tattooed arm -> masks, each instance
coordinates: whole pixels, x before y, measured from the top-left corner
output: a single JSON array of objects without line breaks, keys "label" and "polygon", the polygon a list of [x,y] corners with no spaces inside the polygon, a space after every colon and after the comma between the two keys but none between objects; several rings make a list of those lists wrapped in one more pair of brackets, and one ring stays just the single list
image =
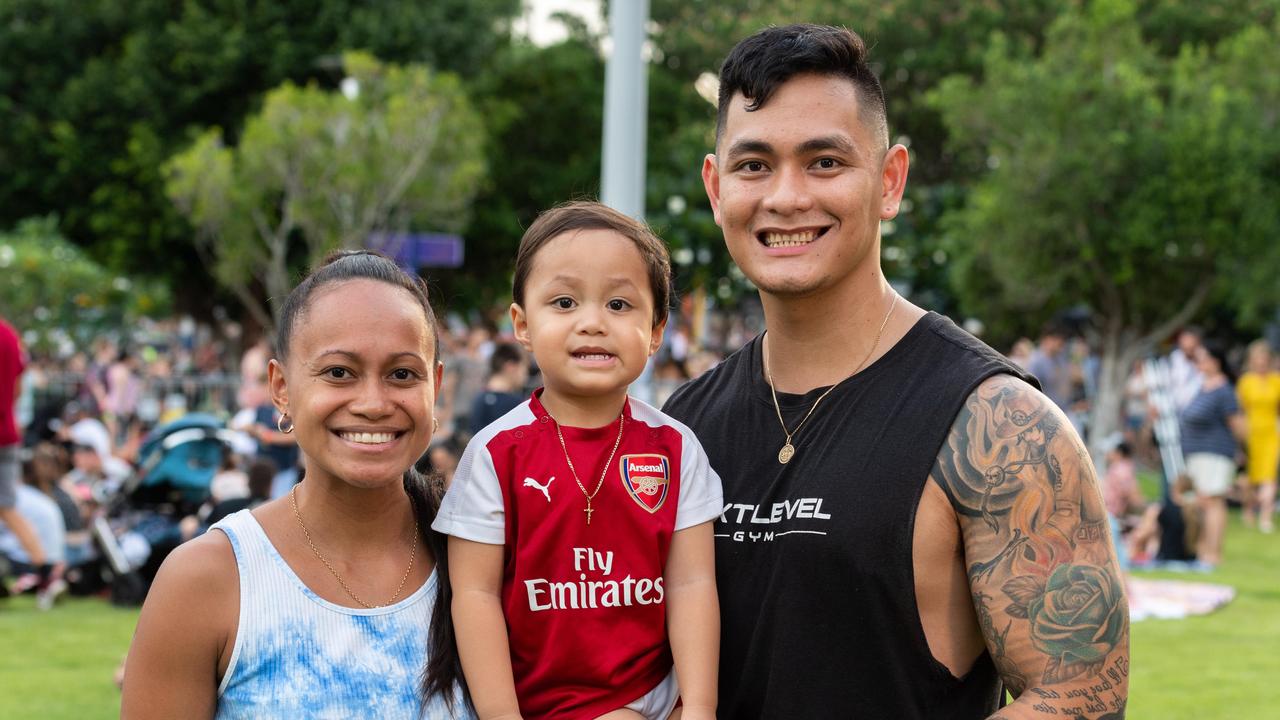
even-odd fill
[{"label": "tattooed arm", "polygon": [[1077,434],[1062,413],[1047,398],[1027,384],[1010,376],[996,376],[986,381],[965,401],[930,476],[946,493],[959,522],[964,548],[964,562],[977,617],[988,649],[1015,702],[996,715],[1004,719],[1073,716],[1106,720],[1123,717],[1127,700],[1129,651],[1128,607],[1092,463]]}]

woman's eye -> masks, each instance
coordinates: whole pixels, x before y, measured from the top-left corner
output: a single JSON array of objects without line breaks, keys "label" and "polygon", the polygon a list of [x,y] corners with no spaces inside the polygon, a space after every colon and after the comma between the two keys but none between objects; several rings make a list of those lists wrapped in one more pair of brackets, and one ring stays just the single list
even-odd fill
[{"label": "woman's eye", "polygon": [[620,299],[613,299],[608,302],[608,308],[613,311],[622,311],[629,308],[630,304],[624,300]]},{"label": "woman's eye", "polygon": [[346,379],[352,376],[350,372],[346,369],[341,367],[332,367],[325,370],[324,374],[332,379]]},{"label": "woman's eye", "polygon": [[575,303],[571,298],[565,297],[560,297],[552,301],[552,304],[559,309],[571,309]]},{"label": "woman's eye", "polygon": [[402,368],[393,371],[391,375],[393,379],[400,381],[407,381],[415,379],[419,376],[417,373],[411,370]]}]

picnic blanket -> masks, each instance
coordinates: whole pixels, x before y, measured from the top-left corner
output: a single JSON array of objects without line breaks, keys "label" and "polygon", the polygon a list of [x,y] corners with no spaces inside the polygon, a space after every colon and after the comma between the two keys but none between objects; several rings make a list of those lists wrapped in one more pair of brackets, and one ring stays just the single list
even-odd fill
[{"label": "picnic blanket", "polygon": [[1236,590],[1230,586],[1190,581],[1149,579],[1130,577],[1128,583],[1130,611],[1130,619],[1135,622],[1148,619],[1176,619],[1211,613],[1234,599]]}]

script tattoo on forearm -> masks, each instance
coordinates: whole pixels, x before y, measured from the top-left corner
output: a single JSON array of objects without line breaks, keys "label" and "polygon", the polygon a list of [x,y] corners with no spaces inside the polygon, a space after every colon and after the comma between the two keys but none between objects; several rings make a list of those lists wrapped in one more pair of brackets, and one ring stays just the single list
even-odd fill
[{"label": "script tattoo on forearm", "polygon": [[965,546],[965,561],[977,617],[995,666],[1017,703],[1001,712],[1006,717],[1068,716],[1109,719],[1123,717],[1127,696],[1129,611],[1109,540],[1108,520],[1086,450],[1063,416],[1045,397],[1018,379],[1000,375],[983,383],[968,399],[938,457],[932,476],[947,494],[959,518]]}]

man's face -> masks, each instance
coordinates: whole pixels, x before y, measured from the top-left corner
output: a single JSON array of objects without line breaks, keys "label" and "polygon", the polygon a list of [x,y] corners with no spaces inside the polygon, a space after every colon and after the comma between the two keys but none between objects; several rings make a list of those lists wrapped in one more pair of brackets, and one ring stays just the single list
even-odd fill
[{"label": "man's face", "polygon": [[722,228],[728,249],[743,273],[765,293],[781,296],[808,296],[854,278],[859,267],[879,267],[879,221],[896,216],[907,173],[907,153],[900,145],[885,153],[875,133],[860,117],[860,99],[854,85],[846,79],[810,74],[796,76],[779,87],[766,104],[751,113],[745,110],[746,99],[738,93],[731,102],[717,150],[704,161],[703,178],[717,223]]},{"label": "man's face", "polygon": [[1200,339],[1194,332],[1185,331],[1179,334],[1177,344],[1186,357],[1192,357],[1200,345]]}]

